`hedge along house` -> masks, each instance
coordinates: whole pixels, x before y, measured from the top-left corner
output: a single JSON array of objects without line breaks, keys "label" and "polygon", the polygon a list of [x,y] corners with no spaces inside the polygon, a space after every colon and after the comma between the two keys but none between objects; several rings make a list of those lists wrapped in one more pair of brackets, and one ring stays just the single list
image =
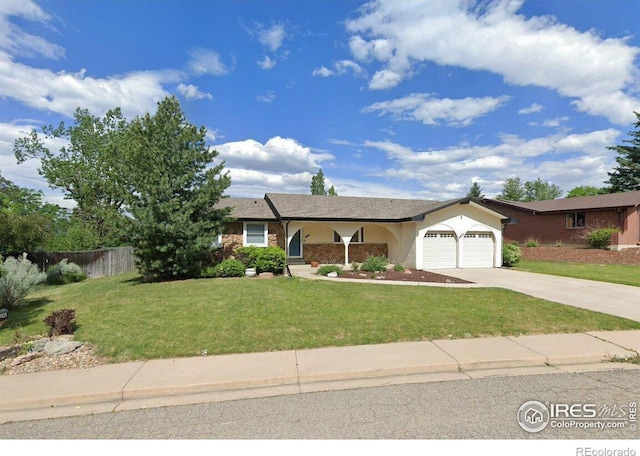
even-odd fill
[{"label": "hedge along house", "polygon": [[520,202],[483,199],[484,204],[519,221],[517,224],[506,227],[504,233],[505,239],[517,241],[523,243],[533,239],[542,244],[550,244],[585,245],[583,237],[589,230],[599,228],[614,228],[619,231],[611,235],[610,249],[616,250],[640,246],[640,191],[630,191],[628,192],[569,198],[528,202]]},{"label": "hedge along house", "polygon": [[222,207],[233,207],[231,215],[234,219],[220,237],[220,244],[226,254],[239,247],[252,245],[261,246],[275,245],[285,249],[289,264],[317,261],[321,263],[346,264],[363,261],[370,255],[387,257],[392,262],[418,269],[497,267],[502,266],[502,227],[509,220],[494,210],[465,198],[442,202],[438,201],[267,193],[263,199],[225,198],[218,205]]}]

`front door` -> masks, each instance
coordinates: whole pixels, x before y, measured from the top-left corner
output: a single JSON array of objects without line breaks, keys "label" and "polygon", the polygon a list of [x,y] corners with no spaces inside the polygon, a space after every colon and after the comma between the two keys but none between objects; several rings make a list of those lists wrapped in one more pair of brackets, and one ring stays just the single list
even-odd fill
[{"label": "front door", "polygon": [[301,234],[301,230],[298,230],[293,237],[290,242],[289,247],[289,257],[302,257],[302,249]]}]

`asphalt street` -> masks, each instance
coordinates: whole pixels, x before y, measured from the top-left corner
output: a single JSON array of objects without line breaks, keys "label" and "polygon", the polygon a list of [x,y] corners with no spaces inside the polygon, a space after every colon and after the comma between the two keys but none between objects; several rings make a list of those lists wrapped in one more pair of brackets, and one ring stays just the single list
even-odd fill
[{"label": "asphalt street", "polygon": [[[511,376],[399,385],[293,395],[115,412],[65,418],[0,424],[0,439],[332,439],[608,439],[630,439],[628,443],[640,453],[640,433],[629,420],[629,404],[640,403],[640,376],[637,369],[612,371]],[[594,404],[599,415],[597,419],[575,420],[589,425],[548,425],[542,432],[532,433],[522,430],[517,419],[518,410],[524,402],[536,400],[546,404]],[[590,425],[594,421],[624,423],[601,429]]]}]

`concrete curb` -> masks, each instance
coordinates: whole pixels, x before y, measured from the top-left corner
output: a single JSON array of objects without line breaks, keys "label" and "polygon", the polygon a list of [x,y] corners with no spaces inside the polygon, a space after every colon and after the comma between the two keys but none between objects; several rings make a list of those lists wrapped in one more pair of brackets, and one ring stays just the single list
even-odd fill
[{"label": "concrete curb", "polygon": [[0,377],[0,423],[25,420],[151,407],[355,388],[395,384],[468,379],[497,376],[612,369],[640,369],[638,365],[605,362],[637,356],[640,345],[640,330],[628,331],[424,341],[348,347],[335,347],[278,352],[243,354],[147,361],[98,366],[94,368],[45,372]]}]

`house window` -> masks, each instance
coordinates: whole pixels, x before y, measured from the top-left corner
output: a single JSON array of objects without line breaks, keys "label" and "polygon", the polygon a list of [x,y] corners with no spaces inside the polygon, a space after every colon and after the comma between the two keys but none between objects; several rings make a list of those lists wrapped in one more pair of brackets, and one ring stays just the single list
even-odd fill
[{"label": "house window", "polygon": [[566,214],[566,228],[585,228],[585,212],[576,212],[572,213]]},{"label": "house window", "polygon": [[243,237],[243,245],[247,246],[268,247],[268,227],[267,223],[248,223],[248,222],[244,224]]},{"label": "house window", "polygon": [[[364,243],[364,228],[362,227],[357,231],[355,232],[351,239],[350,243]],[[334,238],[333,242],[336,243],[342,243],[342,240],[340,235],[335,231],[334,232]]]}]

